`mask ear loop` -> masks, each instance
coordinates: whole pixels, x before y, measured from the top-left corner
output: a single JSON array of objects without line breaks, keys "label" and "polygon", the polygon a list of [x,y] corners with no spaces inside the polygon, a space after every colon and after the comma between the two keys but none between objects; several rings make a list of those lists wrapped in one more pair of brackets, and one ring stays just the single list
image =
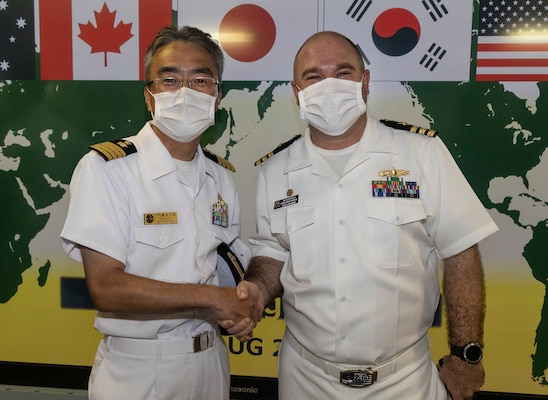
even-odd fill
[{"label": "mask ear loop", "polygon": [[[154,98],[154,94],[152,94],[152,93],[149,89],[147,85],[145,88],[152,97]],[[151,118],[154,119],[154,113],[152,109],[150,110]]]},{"label": "mask ear loop", "polygon": [[214,84],[215,88],[214,93],[214,95],[212,96],[217,97],[220,91],[220,87],[221,83],[219,80],[219,82]]}]

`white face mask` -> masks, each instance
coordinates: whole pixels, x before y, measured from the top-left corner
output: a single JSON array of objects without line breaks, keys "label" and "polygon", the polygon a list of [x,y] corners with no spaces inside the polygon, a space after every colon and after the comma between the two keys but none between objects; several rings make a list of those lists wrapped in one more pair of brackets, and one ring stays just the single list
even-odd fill
[{"label": "white face mask", "polygon": [[366,106],[362,94],[362,81],[358,82],[336,78],[326,78],[298,92],[299,103],[301,120],[306,122],[325,134],[332,136],[337,136],[341,135],[349,129],[357,120],[362,115],[366,112]]},{"label": "white face mask", "polygon": [[189,88],[184,87],[174,92],[164,92],[153,94],[149,91],[154,98],[155,103],[152,124],[156,126],[165,134],[174,140],[179,142],[186,143],[190,142],[197,138],[210,126],[214,124],[216,100],[216,96],[212,96]]}]

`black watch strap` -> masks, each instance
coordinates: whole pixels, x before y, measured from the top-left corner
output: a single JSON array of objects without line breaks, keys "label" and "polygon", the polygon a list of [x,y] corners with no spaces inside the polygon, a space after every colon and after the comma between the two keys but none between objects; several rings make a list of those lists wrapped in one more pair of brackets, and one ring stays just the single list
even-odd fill
[{"label": "black watch strap", "polygon": [[451,345],[451,354],[460,358],[464,361],[471,364],[476,364],[482,359],[483,355],[483,347],[481,344],[472,342],[464,346],[457,346]]}]

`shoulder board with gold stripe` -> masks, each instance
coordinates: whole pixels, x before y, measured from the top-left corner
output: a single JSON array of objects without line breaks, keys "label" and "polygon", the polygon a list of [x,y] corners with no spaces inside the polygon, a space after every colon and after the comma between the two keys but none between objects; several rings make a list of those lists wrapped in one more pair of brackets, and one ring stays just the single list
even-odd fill
[{"label": "shoulder board with gold stripe", "polygon": [[217,248],[217,252],[218,256],[222,258],[226,263],[228,267],[236,285],[244,278],[245,270],[242,263],[235,254],[226,243],[222,242]]},{"label": "shoulder board with gold stripe", "polygon": [[202,148],[203,152],[206,157],[220,165],[225,168],[233,172],[235,172],[236,171],[234,166],[227,160],[219,156],[204,148]]},{"label": "shoulder board with gold stripe", "polygon": [[435,137],[438,133],[436,130],[420,127],[403,122],[399,122],[393,121],[386,119],[381,119],[380,121],[387,126],[396,129],[404,130],[426,136],[431,137]]},{"label": "shoulder board with gold stripe", "polygon": [[118,139],[120,140],[109,141],[96,144],[89,146],[90,149],[94,150],[106,160],[104,161],[109,161],[117,158],[124,157],[130,154],[136,153],[137,149],[134,144],[130,141],[123,139]]},{"label": "shoulder board with gold stripe", "polygon": [[296,135],[291,139],[279,145],[273,150],[255,162],[254,165],[257,166],[261,164],[276,154],[290,146],[292,144],[301,137],[300,133],[299,135]]}]

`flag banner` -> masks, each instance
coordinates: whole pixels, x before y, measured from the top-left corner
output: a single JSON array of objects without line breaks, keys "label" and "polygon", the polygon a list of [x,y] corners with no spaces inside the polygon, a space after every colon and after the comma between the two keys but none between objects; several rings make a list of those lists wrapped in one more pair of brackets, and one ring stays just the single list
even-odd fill
[{"label": "flag banner", "polygon": [[479,14],[476,81],[548,81],[548,9],[539,1],[527,1],[481,0]]},{"label": "flag banner", "polygon": [[367,67],[371,72],[371,81],[468,81],[470,76],[470,64],[473,6],[473,0],[324,0],[324,26],[320,29],[336,31],[350,38],[359,47]]},{"label": "flag banner", "polygon": [[244,2],[229,0],[178,0],[178,26],[188,25],[197,27],[211,34],[213,38],[219,42],[225,54],[225,69],[223,80],[251,81],[272,80],[290,81],[293,77],[293,59],[300,46],[307,38],[318,30],[318,0],[259,0]]},{"label": "flag banner", "polygon": [[34,4],[33,0],[0,0],[0,79],[5,80],[11,79],[32,80],[36,78],[35,58],[34,9]]},{"label": "flag banner", "polygon": [[144,79],[143,66],[144,54],[159,29],[172,23],[172,0],[140,0],[136,1],[118,0],[39,0],[40,16],[40,34],[37,39],[40,55],[40,77],[44,80],[137,80]]}]

